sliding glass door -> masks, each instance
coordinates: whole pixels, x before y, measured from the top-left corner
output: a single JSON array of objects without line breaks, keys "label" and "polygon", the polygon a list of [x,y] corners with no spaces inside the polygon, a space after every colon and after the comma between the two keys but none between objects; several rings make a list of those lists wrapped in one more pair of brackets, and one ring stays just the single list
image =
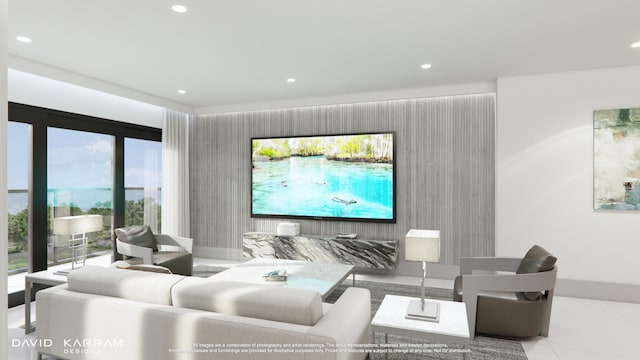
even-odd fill
[{"label": "sliding glass door", "polygon": [[68,261],[71,257],[71,251],[69,247],[70,235],[55,234],[52,229],[53,218],[67,216],[90,214],[98,214],[103,216],[103,230],[87,234],[87,256],[102,254],[111,248],[111,231],[113,203],[114,153],[114,136],[82,131],[62,129],[49,127],[47,137],[47,202],[49,222],[48,263],[55,264]]},{"label": "sliding glass door", "polygon": [[161,207],[162,199],[161,194],[162,172],[162,150],[160,142],[130,138],[125,138],[124,148],[125,152],[124,160],[125,166],[124,170],[125,178],[125,226],[148,224],[154,233],[161,233]]},{"label": "sliding glass door", "polygon": [[27,270],[28,266],[29,236],[29,199],[30,167],[31,125],[15,122],[8,122],[8,129],[8,206],[8,268],[9,274]]}]

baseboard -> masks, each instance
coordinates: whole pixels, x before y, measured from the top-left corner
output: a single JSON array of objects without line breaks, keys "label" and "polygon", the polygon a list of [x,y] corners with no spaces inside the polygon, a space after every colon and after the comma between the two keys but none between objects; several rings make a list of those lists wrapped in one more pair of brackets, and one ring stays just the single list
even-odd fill
[{"label": "baseboard", "polygon": [[603,282],[583,280],[562,279],[558,278],[556,284],[555,295],[559,296],[583,298],[598,300],[613,301],[636,303],[640,303],[640,285],[636,284],[627,284]]}]

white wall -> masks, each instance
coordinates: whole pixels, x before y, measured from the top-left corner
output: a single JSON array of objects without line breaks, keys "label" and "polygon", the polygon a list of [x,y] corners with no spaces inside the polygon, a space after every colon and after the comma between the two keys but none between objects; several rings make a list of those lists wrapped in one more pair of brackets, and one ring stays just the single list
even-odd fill
[{"label": "white wall", "polygon": [[8,33],[7,29],[8,17],[8,0],[0,0],[0,112],[0,214],[4,215],[0,217],[0,255],[0,274],[0,309],[0,358],[7,358],[8,353],[7,344],[8,335],[7,322],[7,315],[8,299],[4,294],[7,294],[7,273],[8,263],[7,252],[8,240],[7,215],[7,194],[7,141],[7,71]]},{"label": "white wall", "polygon": [[593,110],[640,106],[640,66],[632,67],[502,78],[498,80],[496,166],[496,255],[501,256],[521,256],[532,244],[540,244],[558,257],[559,279],[565,279],[639,285],[640,279],[637,262],[640,251],[640,212],[613,212],[593,211]]},{"label": "white wall", "polygon": [[16,70],[9,68],[8,89],[9,101],[19,103],[92,116],[153,127],[161,128],[164,108],[157,106],[123,97],[52,79]]}]

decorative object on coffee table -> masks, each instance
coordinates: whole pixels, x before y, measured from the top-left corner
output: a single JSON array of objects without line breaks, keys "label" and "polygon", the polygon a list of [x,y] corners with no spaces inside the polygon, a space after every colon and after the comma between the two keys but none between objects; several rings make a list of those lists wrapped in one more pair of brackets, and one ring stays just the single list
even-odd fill
[{"label": "decorative object on coffee table", "polygon": [[440,258],[440,232],[436,230],[424,230],[412,229],[405,235],[405,260],[410,261],[422,261],[421,299],[411,301],[407,310],[406,318],[411,319],[439,322],[439,302],[425,302],[424,297],[424,285],[426,274],[426,266],[427,262],[439,262]]},{"label": "decorative object on coffee table", "polygon": [[287,281],[287,270],[285,269],[279,269],[277,270],[271,271],[264,274],[263,277],[265,281]]}]

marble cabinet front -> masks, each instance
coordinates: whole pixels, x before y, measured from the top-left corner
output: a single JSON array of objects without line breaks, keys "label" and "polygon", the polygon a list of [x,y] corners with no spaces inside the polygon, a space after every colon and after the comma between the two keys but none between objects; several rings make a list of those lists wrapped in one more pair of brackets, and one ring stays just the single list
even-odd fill
[{"label": "marble cabinet front", "polygon": [[311,261],[331,263],[344,263],[360,267],[382,269],[394,269],[396,264],[397,256],[398,240],[337,239],[315,236],[298,235],[294,236],[278,236],[274,234],[257,232],[243,233],[243,257],[259,257]]}]

